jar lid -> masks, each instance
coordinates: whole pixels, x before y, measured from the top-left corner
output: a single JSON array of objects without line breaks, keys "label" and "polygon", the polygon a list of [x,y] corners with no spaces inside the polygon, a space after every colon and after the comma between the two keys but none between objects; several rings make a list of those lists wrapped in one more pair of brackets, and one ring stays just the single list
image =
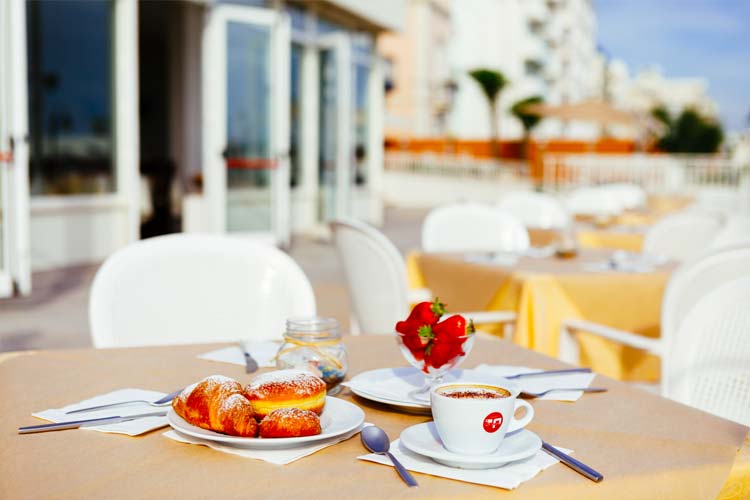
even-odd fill
[{"label": "jar lid", "polygon": [[287,332],[293,332],[303,334],[314,334],[326,332],[334,332],[338,331],[339,323],[337,319],[329,317],[312,316],[314,317],[297,317],[287,319],[286,324]]}]

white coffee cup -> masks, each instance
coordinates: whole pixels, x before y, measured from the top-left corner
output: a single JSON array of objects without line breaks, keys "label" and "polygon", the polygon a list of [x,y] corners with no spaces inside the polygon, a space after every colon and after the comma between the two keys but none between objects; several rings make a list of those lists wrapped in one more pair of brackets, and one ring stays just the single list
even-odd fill
[{"label": "white coffee cup", "polygon": [[[439,385],[433,388],[430,394],[433,419],[443,445],[450,452],[466,455],[482,455],[494,453],[499,447],[507,433],[523,428],[533,419],[534,413],[533,407],[527,402],[518,398],[519,390],[515,385],[508,383],[507,385],[464,382],[458,383],[454,382]],[[520,406],[526,409],[525,415],[518,420],[515,416],[515,412]],[[499,396],[489,396],[490,392]]]}]

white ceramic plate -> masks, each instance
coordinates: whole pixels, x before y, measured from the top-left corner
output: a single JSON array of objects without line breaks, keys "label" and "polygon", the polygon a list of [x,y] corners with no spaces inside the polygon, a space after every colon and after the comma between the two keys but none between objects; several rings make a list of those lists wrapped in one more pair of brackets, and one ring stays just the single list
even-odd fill
[{"label": "white ceramic plate", "polygon": [[250,438],[231,436],[208,430],[189,424],[183,419],[170,407],[167,413],[168,424],[179,432],[193,437],[232,445],[237,447],[259,449],[276,449],[291,448],[329,439],[342,435],[354,430],[364,422],[365,414],[359,407],[347,401],[327,396],[324,410],[320,418],[322,431],[320,435],[289,438]]},{"label": "white ceramic plate", "polygon": [[[372,370],[358,374],[346,384],[354,394],[366,399],[394,406],[405,411],[424,413],[430,413],[430,402],[424,402],[413,399],[408,396],[410,391],[420,388],[424,383],[425,377],[418,369],[411,367],[401,367],[399,368],[388,368]],[[485,371],[456,369],[443,376],[443,382],[473,382],[495,384],[513,385],[514,383]]]},{"label": "white ceramic plate", "polygon": [[526,429],[505,437],[497,451],[491,454],[474,456],[452,453],[444,448],[433,422],[428,422],[406,428],[400,435],[401,443],[408,449],[416,453],[430,458],[439,463],[452,467],[468,469],[483,469],[496,468],[508,463],[527,458],[535,454],[542,446],[542,441],[537,435]]}]

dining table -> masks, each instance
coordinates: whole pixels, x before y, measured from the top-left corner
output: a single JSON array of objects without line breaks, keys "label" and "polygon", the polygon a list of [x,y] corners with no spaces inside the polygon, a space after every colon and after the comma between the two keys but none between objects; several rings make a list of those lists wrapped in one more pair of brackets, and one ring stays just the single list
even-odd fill
[{"label": "dining table", "polygon": [[[511,491],[416,473],[419,488],[407,488],[390,467],[356,459],[367,452],[357,436],[287,465],[276,465],[223,453],[205,447],[175,442],[162,436],[164,428],[136,437],[77,430],[19,435],[15,428],[40,422],[31,417],[32,412],[63,405],[114,389],[133,387],[169,392],[216,373],[247,383],[253,375],[245,374],[244,367],[196,358],[201,354],[227,344],[191,345],[103,349],[44,350],[4,357],[0,365],[0,455],[0,499],[68,498],[253,498],[276,499],[301,498],[478,498],[557,499],[605,498],[609,500],[641,498],[684,499],[742,498],[750,489],[745,473],[750,462],[747,427],[643,391],[600,374],[593,383],[609,390],[604,393],[585,395],[574,403],[531,400],[536,415],[528,428],[552,444],[573,450],[573,456],[601,472],[606,479],[596,484],[558,463]],[[482,363],[516,365],[547,369],[565,367],[562,362],[502,340],[479,335],[463,367],[468,369]],[[392,335],[344,336],[350,363],[349,377],[369,370],[407,365]],[[407,427],[430,420],[430,416],[398,412],[392,407],[355,396],[346,389],[338,396],[363,408],[366,421],[382,427],[393,440]]]},{"label": "dining table", "polygon": [[[612,255],[612,250],[582,249],[573,258],[561,258],[554,256],[497,256],[477,254],[436,253],[412,252],[407,259],[407,269],[411,282],[428,289],[453,311],[515,311],[518,316],[513,328],[513,339],[517,344],[551,356],[557,356],[561,324],[566,320],[583,319],[653,338],[659,336],[661,303],[665,287],[677,264],[673,262],[667,262],[646,272],[626,272],[614,269],[597,269],[591,267],[608,262]],[[581,363],[613,378],[653,382],[659,380],[659,361],[655,356],[582,332],[577,337],[580,344]],[[480,327],[492,333],[502,333],[501,329],[488,325]]]}]

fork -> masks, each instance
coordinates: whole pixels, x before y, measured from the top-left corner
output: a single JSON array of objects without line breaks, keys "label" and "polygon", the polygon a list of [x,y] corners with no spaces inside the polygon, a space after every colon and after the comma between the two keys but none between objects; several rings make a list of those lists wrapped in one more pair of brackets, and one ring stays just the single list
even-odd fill
[{"label": "fork", "polygon": [[148,405],[152,407],[161,408],[170,405],[173,399],[182,392],[182,388],[155,401],[139,400],[133,400],[114,403],[83,408],[67,411],[66,414],[72,414],[96,410],[118,406],[139,403]]},{"label": "fork", "polygon": [[540,392],[521,391],[522,395],[532,398],[536,398],[541,397],[551,392],[558,391],[581,391],[585,393],[598,393],[605,392],[609,389],[602,387],[588,387],[584,388],[555,388]]}]

